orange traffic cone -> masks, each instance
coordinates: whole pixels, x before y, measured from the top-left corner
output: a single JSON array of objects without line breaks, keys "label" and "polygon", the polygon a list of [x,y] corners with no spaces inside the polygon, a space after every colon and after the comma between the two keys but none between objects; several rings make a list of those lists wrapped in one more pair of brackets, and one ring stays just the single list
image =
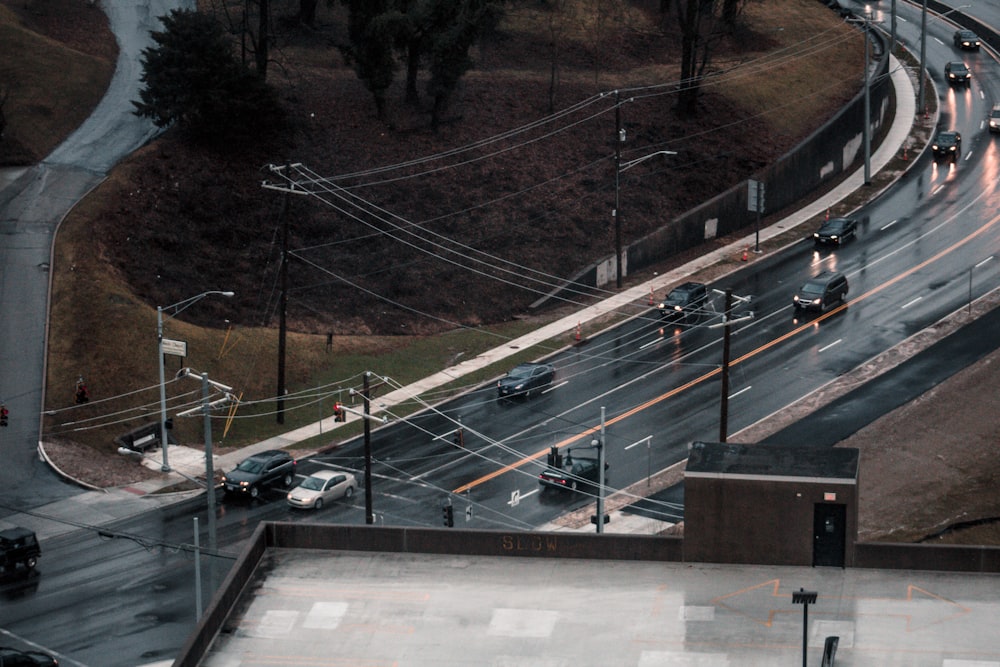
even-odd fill
[{"label": "orange traffic cone", "polygon": [[747,261],[748,259],[748,252],[749,246],[745,247],[743,252],[742,255],[742,261]]},{"label": "orange traffic cone", "polygon": [[578,321],[578,323],[575,334],[575,340],[580,342],[581,338],[581,325]]},{"label": "orange traffic cone", "polygon": [[653,289],[654,288],[650,287],[649,298],[648,305],[650,306],[654,305],[654,294]]},{"label": "orange traffic cone", "polygon": [[908,146],[904,143],[904,147],[902,159],[905,161],[908,161]]},{"label": "orange traffic cone", "polygon": [[829,221],[830,217],[830,209],[828,208],[826,213],[825,220],[828,221]]}]

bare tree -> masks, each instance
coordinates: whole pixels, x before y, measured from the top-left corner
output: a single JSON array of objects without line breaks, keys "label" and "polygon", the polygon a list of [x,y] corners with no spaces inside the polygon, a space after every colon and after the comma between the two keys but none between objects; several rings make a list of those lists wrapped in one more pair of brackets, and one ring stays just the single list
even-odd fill
[{"label": "bare tree", "polygon": [[715,32],[717,0],[676,0],[675,7],[681,34],[681,68],[677,112],[680,116],[692,116],[696,114],[698,97],[702,80],[709,61],[711,47],[721,36]]}]

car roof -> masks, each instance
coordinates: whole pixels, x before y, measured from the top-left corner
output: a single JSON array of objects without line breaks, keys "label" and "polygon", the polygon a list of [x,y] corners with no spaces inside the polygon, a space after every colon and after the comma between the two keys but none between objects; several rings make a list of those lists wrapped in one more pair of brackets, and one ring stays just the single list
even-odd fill
[{"label": "car roof", "polygon": [[853,221],[853,219],[845,217],[837,217],[824,221],[823,226],[829,226],[845,224]]},{"label": "car roof", "polygon": [[960,134],[956,131],[952,130],[946,131],[940,131],[936,134],[938,138],[951,138],[956,137]]},{"label": "car roof", "polygon": [[958,31],[957,29],[957,34],[964,36],[975,36],[975,35],[974,31],[967,29],[959,29]]},{"label": "car roof", "polygon": [[309,474],[311,475],[308,476],[326,480],[330,479],[338,475],[345,474],[343,471],[333,470],[320,470]]},{"label": "car roof", "polygon": [[686,292],[705,287],[705,285],[697,282],[689,281],[675,287],[673,291],[684,291]]},{"label": "car roof", "polygon": [[0,539],[15,541],[35,534],[34,531],[21,527],[14,527],[0,531]]},{"label": "car roof", "polygon": [[253,459],[259,460],[270,459],[276,456],[283,455],[291,456],[288,453],[282,450],[267,450],[253,454],[247,458],[248,460]]}]

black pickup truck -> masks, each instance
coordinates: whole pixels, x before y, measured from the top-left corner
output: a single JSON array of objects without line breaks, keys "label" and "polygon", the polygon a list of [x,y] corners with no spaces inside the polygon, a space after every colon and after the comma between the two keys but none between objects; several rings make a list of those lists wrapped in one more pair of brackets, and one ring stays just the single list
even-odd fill
[{"label": "black pickup truck", "polygon": [[20,527],[16,527],[0,531],[0,572],[12,571],[22,565],[29,571],[34,568],[41,553],[37,538],[33,531]]}]

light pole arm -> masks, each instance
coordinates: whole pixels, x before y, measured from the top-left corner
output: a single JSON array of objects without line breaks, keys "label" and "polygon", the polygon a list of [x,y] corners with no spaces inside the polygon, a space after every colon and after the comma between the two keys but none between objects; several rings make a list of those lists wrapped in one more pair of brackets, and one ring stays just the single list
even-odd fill
[{"label": "light pole arm", "polygon": [[660,150],[630,161],[620,163],[620,171],[624,171],[631,167],[658,155],[676,155],[676,151]]}]

